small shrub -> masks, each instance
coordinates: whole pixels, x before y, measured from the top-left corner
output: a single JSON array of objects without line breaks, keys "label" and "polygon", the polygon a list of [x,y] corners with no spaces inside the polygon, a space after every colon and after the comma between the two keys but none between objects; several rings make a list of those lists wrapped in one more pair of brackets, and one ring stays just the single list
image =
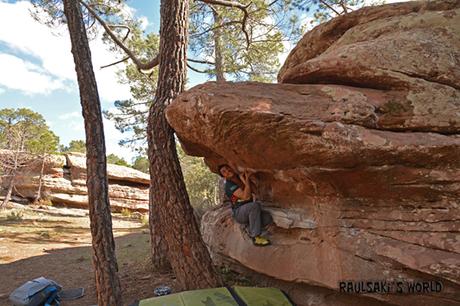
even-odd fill
[{"label": "small shrub", "polygon": [[131,217],[132,215],[132,214],[131,210],[127,209],[128,208],[123,208],[121,211],[122,216],[127,217]]},{"label": "small shrub", "polygon": [[223,280],[226,285],[230,285],[230,286],[234,285],[243,286],[253,286],[254,284],[253,282],[241,273],[234,271],[228,267],[226,266],[221,266],[219,270]]},{"label": "small shrub", "polygon": [[23,213],[20,211],[11,211],[6,217],[8,221],[19,221],[23,220]]},{"label": "small shrub", "polygon": [[62,234],[62,232],[61,231],[51,230],[52,231],[43,230],[36,233],[42,238],[45,239],[58,239]]},{"label": "small shrub", "polygon": [[50,239],[51,238],[51,234],[47,231],[42,231],[37,234],[42,238],[46,239]]},{"label": "small shrub", "polygon": [[140,218],[140,220],[142,224],[143,227],[148,227],[149,225],[149,218],[148,214],[142,214]]},{"label": "small shrub", "polygon": [[42,206],[51,206],[54,204],[51,201],[51,200],[43,198],[42,198],[36,202],[37,205]]}]

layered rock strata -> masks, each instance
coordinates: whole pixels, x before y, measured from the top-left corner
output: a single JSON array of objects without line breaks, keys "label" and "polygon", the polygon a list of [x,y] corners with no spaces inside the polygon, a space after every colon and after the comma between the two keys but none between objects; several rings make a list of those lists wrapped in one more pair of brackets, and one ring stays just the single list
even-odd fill
[{"label": "layered rock strata", "polygon": [[[359,302],[368,304],[370,299],[379,305],[460,305],[460,1],[430,1],[405,3],[366,8],[332,20],[308,32],[288,57],[278,77],[280,84],[244,83],[209,83],[195,87],[184,93],[167,108],[167,116],[188,155],[203,156],[213,172],[220,163],[228,163],[236,169],[253,171],[252,185],[256,195],[273,214],[277,227],[272,238],[273,246],[263,249],[254,247],[231,217],[227,206],[210,212],[204,217],[203,231],[206,242],[215,255],[276,279],[305,286],[305,292],[323,292],[312,299],[296,301],[304,305],[351,305]],[[364,294],[351,296],[339,292],[339,282],[344,280],[372,280],[403,281],[406,285],[412,281],[436,281],[443,284],[442,293],[427,292],[416,294]]]},{"label": "layered rock strata", "polygon": [[[87,207],[88,203],[86,183],[86,159],[83,154],[73,153],[61,155],[50,155],[45,159],[43,176],[42,181],[42,197],[49,200],[55,204],[60,204],[75,207]],[[107,168],[109,184],[109,194],[112,211],[119,211],[124,208],[139,211],[148,211],[148,199],[149,175],[128,167],[109,164]],[[15,188],[13,194],[20,197],[33,200],[37,194],[41,168],[41,160],[36,159],[20,170],[20,171],[15,177]],[[2,155],[10,154],[3,150]],[[4,186],[7,180],[3,181]]]}]

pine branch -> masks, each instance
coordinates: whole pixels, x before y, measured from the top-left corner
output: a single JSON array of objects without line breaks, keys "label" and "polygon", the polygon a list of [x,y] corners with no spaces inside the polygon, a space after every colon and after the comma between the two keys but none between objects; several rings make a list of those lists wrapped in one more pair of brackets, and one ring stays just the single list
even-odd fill
[{"label": "pine branch", "polygon": [[225,23],[224,23],[218,26],[209,28],[199,33],[195,33],[191,35],[191,37],[195,37],[203,35],[207,33],[215,30],[221,28],[231,25],[236,24],[241,24],[241,21],[230,21]]},{"label": "pine branch", "polygon": [[209,4],[217,5],[221,6],[238,8],[242,10],[244,10],[250,5],[245,5],[236,1],[218,0],[198,0],[200,1]]},{"label": "pine branch", "polygon": [[280,0],[276,0],[272,1],[271,3],[269,3],[267,7],[270,7],[279,1]]},{"label": "pine branch", "polygon": [[338,15],[336,16],[343,15],[341,14],[330,5],[327,2],[327,0],[319,0],[319,2],[331,10],[336,14]]},{"label": "pine branch", "polygon": [[126,32],[125,36],[122,41],[124,42],[128,37],[131,31],[132,31],[130,27],[126,25],[117,25],[119,24],[115,25],[111,24],[112,25],[107,25],[111,28],[123,28],[127,29],[127,34]]},{"label": "pine branch", "polygon": [[217,5],[227,7],[236,8],[240,9],[243,13],[243,18],[241,22],[242,28],[242,30],[246,38],[247,48],[248,49],[250,44],[250,40],[249,35],[246,28],[246,23],[249,16],[248,9],[247,11],[248,7],[253,3],[249,1],[249,3],[245,5],[241,3],[235,1],[219,0],[199,0],[199,1],[212,5]]},{"label": "pine branch", "polygon": [[192,65],[187,64],[187,67],[191,69],[191,70],[196,72],[199,73],[204,73],[202,74],[206,73],[206,74],[210,72],[208,71],[202,71],[198,69],[191,66]]},{"label": "pine branch", "polygon": [[100,69],[106,68],[111,66],[116,65],[123,62],[128,61],[126,60],[130,59],[129,55],[128,57],[126,57],[120,60],[110,64],[106,65],[100,67]]},{"label": "pine branch", "polygon": [[99,22],[106,32],[112,39],[129,57],[135,64],[139,70],[149,70],[155,67],[159,64],[159,55],[156,55],[153,59],[146,63],[139,60],[131,50],[123,44],[120,40],[105,22],[90,6],[83,1],[79,0],[80,2],[97,21]]},{"label": "pine branch", "polygon": [[343,0],[339,1],[339,3],[343,10],[346,15],[348,12],[347,6],[345,4]]},{"label": "pine branch", "polygon": [[214,65],[215,63],[210,61],[202,60],[192,59],[188,58],[187,60],[194,63],[205,64]]}]

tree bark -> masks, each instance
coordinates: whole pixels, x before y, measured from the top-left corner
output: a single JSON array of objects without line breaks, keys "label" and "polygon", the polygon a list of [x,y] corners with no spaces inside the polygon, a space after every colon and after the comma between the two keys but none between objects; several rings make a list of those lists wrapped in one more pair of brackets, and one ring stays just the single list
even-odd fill
[{"label": "tree bark", "polygon": [[224,73],[224,69],[222,49],[222,28],[220,27],[222,23],[222,19],[217,11],[213,9],[213,13],[215,28],[213,32],[214,36],[214,42],[215,62],[215,66],[216,82],[224,82],[226,81]]},{"label": "tree bark", "polygon": [[[182,290],[191,289],[221,286],[221,281],[213,266],[207,249],[203,241],[193,214],[193,209],[190,204],[178,158],[173,131],[166,120],[164,111],[167,105],[183,90],[186,79],[186,54],[188,38],[188,20],[189,0],[162,0],[161,5],[160,49],[160,59],[158,83],[154,102],[149,109],[148,130],[148,137],[151,184],[150,189],[150,216],[154,226],[152,242],[158,234],[163,237],[167,245],[167,256]],[[162,252],[155,249],[156,253]]]},{"label": "tree bark", "polygon": [[38,202],[41,198],[41,193],[43,177],[45,161],[46,159],[46,153],[43,153],[41,167],[39,179],[39,182],[37,194],[34,200],[34,202]]},{"label": "tree bark", "polygon": [[9,183],[8,187],[7,192],[3,201],[0,207],[2,207],[2,208],[10,201],[13,188],[14,181],[14,177],[12,177]]},{"label": "tree bark", "polygon": [[3,201],[1,205],[0,206],[1,207],[3,208],[10,200],[12,193],[12,192],[14,185],[14,181],[16,174],[18,166],[19,154],[20,154],[19,147],[19,145],[16,151],[15,151],[13,164],[13,168],[10,175],[11,177],[8,186],[7,192]]},{"label": "tree bark", "polygon": [[[167,257],[167,253],[168,251],[166,242],[161,231],[161,229],[158,225],[160,223],[158,214],[154,213],[154,200],[150,191],[149,200],[149,223],[150,233],[151,251],[152,263],[155,270],[160,271],[170,271],[171,267],[170,263]],[[151,182],[152,180],[152,174],[151,176]]]},{"label": "tree bark", "polygon": [[113,305],[122,306],[120,282],[118,276],[118,268],[115,253],[115,244],[112,231],[112,223],[108,192],[108,183],[106,167],[106,155],[104,135],[100,101],[96,84],[86,32],[82,17],[80,5],[77,0],[64,0],[64,10],[69,30],[78,82],[85,126],[86,142],[87,183],[90,222],[92,238],[93,258],[98,304],[99,306]]}]

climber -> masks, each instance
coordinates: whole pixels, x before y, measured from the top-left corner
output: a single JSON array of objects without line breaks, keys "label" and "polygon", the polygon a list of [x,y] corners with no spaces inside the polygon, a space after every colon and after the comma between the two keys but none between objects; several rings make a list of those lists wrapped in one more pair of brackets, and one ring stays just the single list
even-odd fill
[{"label": "climber", "polygon": [[225,178],[225,193],[232,203],[232,214],[234,219],[241,224],[249,225],[249,234],[255,246],[265,246],[270,244],[269,240],[261,235],[262,231],[262,228],[272,223],[272,216],[267,212],[262,210],[260,202],[254,200],[251,192],[250,179],[250,174],[246,171],[240,175],[237,175],[235,171],[227,164],[223,164],[218,167],[219,175]]}]

